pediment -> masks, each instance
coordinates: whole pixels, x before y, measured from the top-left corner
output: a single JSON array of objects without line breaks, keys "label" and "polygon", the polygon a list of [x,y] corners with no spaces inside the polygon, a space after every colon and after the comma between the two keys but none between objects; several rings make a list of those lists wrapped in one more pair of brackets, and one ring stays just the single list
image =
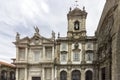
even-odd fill
[{"label": "pediment", "polygon": [[44,38],[46,37],[38,36],[33,36],[30,40],[30,45],[42,45],[44,43],[51,43],[54,42],[50,39]]}]

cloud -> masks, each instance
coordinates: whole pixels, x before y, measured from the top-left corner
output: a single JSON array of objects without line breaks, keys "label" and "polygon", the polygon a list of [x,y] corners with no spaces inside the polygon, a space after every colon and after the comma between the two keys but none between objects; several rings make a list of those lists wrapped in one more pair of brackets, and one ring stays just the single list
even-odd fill
[{"label": "cloud", "polygon": [[[67,32],[67,14],[69,11],[69,7],[72,7],[72,10],[75,6],[75,4],[74,0],[0,0],[0,41],[0,60],[5,60],[9,62],[11,61],[10,59],[16,56],[15,48],[15,45],[11,43],[16,40],[15,39],[16,32],[18,32],[20,33],[22,38],[26,36],[27,36],[31,37],[34,33],[34,29],[33,28],[34,26],[38,26],[40,29],[40,34],[46,37],[51,37],[51,32],[53,29],[56,33],[56,37],[58,32],[62,33],[61,34],[61,36],[66,36]],[[95,31],[99,21],[100,17],[105,1],[106,0],[83,0],[78,2],[79,6],[82,9],[83,6],[85,6],[88,13],[87,22],[86,26],[87,28],[88,35],[94,35],[94,31]]]}]

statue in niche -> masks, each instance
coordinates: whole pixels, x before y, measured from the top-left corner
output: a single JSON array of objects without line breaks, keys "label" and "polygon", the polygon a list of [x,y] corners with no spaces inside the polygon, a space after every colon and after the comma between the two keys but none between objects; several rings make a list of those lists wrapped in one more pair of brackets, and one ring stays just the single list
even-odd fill
[{"label": "statue in niche", "polygon": [[79,45],[77,41],[74,45],[74,48],[77,49],[79,48]]}]

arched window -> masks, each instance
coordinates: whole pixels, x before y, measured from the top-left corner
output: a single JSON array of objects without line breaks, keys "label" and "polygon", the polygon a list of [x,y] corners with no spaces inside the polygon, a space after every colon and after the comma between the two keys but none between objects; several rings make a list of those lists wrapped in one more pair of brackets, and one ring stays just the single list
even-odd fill
[{"label": "arched window", "polygon": [[67,72],[65,71],[61,71],[60,76],[60,80],[67,80]]},{"label": "arched window", "polygon": [[11,71],[10,74],[10,80],[15,80],[15,72]]},{"label": "arched window", "polygon": [[81,74],[79,70],[75,70],[73,71],[72,72],[72,78],[71,76],[72,79],[70,80],[81,80]]},{"label": "arched window", "polygon": [[92,80],[93,76],[92,71],[88,70],[85,75],[85,80]]},{"label": "arched window", "polygon": [[80,26],[79,21],[75,21],[74,24],[74,28],[75,30],[79,30]]},{"label": "arched window", "polygon": [[3,70],[1,72],[1,80],[7,80],[7,71]]}]

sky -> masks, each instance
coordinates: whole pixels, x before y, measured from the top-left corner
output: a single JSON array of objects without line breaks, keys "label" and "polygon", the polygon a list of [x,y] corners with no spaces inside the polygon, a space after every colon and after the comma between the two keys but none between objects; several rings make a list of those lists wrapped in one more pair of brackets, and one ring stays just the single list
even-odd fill
[{"label": "sky", "polygon": [[[45,37],[51,37],[51,33],[52,29],[56,34],[56,38],[59,31],[60,32],[60,36],[66,36],[67,32],[67,14],[69,11],[70,6],[73,10],[76,6],[74,5],[76,5],[75,0],[0,0],[0,61],[11,62],[11,58],[15,58],[16,56],[16,48],[14,44],[12,42],[16,41],[15,40],[16,32],[19,32],[21,38],[28,36],[31,37],[34,35],[34,26],[37,26],[40,30],[40,34]],[[86,23],[87,35],[89,36],[93,36],[95,31],[97,28],[99,20],[101,16],[104,5],[106,0],[78,0],[78,6],[81,10],[82,9],[84,5],[87,13],[88,13]]]}]

